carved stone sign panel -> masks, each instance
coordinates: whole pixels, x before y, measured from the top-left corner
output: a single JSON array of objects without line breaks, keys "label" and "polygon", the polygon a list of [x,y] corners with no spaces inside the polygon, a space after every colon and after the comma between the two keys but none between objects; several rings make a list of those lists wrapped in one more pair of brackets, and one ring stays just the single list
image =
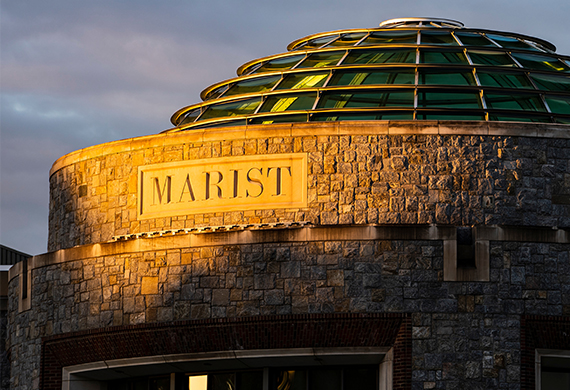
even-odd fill
[{"label": "carved stone sign panel", "polygon": [[138,202],[137,215],[138,219],[145,219],[161,217],[169,217],[190,214],[259,209],[288,208],[300,208],[307,207],[307,155],[303,153],[262,155],[220,158],[156,164],[138,167]]}]

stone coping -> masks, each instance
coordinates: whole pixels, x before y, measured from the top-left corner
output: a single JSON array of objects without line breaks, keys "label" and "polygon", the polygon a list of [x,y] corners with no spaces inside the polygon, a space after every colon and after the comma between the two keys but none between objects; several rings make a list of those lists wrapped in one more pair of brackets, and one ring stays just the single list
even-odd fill
[{"label": "stone coping", "polygon": [[[34,256],[28,259],[28,270],[71,261],[77,261],[93,258],[151,251],[163,251],[212,246],[231,245],[245,245],[271,243],[286,243],[320,241],[362,241],[385,240],[438,240],[447,241],[456,239],[456,227],[444,225],[337,225],[322,226],[233,231],[209,233],[193,233],[120,241],[83,245]],[[570,229],[562,229],[539,227],[475,226],[474,231],[475,240],[526,242],[536,242],[570,244]],[[9,268],[9,280],[21,274],[23,270],[22,261]]]},{"label": "stone coping", "polygon": [[63,156],[55,161],[50,171],[50,176],[64,167],[76,163],[98,157],[123,152],[188,143],[198,143],[278,137],[374,135],[445,135],[514,136],[570,139],[570,125],[549,123],[499,122],[473,121],[343,121],[339,122],[310,122],[283,124],[255,125],[165,132],[157,134],[114,141],[89,147],[75,151]]}]

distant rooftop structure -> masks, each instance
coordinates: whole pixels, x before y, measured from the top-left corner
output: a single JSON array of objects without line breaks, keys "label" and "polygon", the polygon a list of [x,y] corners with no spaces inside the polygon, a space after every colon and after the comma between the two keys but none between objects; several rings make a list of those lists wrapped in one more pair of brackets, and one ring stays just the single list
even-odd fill
[{"label": "distant rooftop structure", "polygon": [[167,131],[175,131],[254,124],[360,120],[456,120],[570,123],[570,56],[556,54],[554,45],[544,40],[516,33],[467,28],[460,22],[448,18],[395,18],[382,22],[379,28],[341,30],[310,35],[288,44],[288,52],[253,60],[239,67],[237,71],[238,77],[217,83],[205,89],[201,94],[203,102],[182,108],[172,116],[171,121],[176,127]]},{"label": "distant rooftop structure", "polygon": [[0,265],[13,265],[27,258],[32,257],[32,255],[27,254],[5,246],[0,244]]}]

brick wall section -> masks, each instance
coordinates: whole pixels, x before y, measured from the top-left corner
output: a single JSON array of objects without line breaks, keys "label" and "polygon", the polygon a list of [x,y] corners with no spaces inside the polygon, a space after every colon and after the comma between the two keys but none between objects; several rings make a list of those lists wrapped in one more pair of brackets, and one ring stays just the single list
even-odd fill
[{"label": "brick wall section", "polygon": [[[483,225],[570,226],[570,140],[496,136],[387,135],[272,137],[197,143],[180,139],[180,145],[157,146],[148,141],[144,150],[135,148],[66,165],[50,177],[49,250],[107,241],[114,236],[161,230],[236,224],[308,221],[317,224],[422,224]],[[241,211],[189,215],[138,221],[136,213],[137,171],[139,166],[159,163],[220,157],[288,153],[308,153],[308,208]]]},{"label": "brick wall section", "polygon": [[42,342],[42,369],[40,389],[61,389],[61,367],[90,362],[134,357],[235,350],[297,348],[368,347],[390,347],[396,343],[398,352],[395,356],[397,385],[394,389],[410,389],[409,370],[411,363],[411,355],[407,350],[411,335],[406,315],[398,314],[314,314],[308,315],[273,316],[257,316],[245,318],[188,321],[179,321],[166,324],[137,325],[114,327],[98,330],[78,332],[44,338]]}]

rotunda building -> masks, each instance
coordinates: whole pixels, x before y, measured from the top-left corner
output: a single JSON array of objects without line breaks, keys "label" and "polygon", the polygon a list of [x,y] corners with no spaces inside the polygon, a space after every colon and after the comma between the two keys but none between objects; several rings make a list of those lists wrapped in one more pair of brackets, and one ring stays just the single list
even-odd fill
[{"label": "rotunda building", "polygon": [[116,141],[79,150],[57,159],[50,172],[49,252],[19,263],[10,269],[8,327],[12,388],[73,389],[305,390],[324,389],[558,389],[570,383],[570,156],[570,56],[557,54],[554,44],[517,33],[467,28],[457,21],[429,17],[386,20],[377,28],[345,30],[317,34],[292,42],[285,53],[254,60],[239,67],[237,77],[210,86],[200,94],[204,102],[181,108],[171,118],[174,127],[159,134]]}]

